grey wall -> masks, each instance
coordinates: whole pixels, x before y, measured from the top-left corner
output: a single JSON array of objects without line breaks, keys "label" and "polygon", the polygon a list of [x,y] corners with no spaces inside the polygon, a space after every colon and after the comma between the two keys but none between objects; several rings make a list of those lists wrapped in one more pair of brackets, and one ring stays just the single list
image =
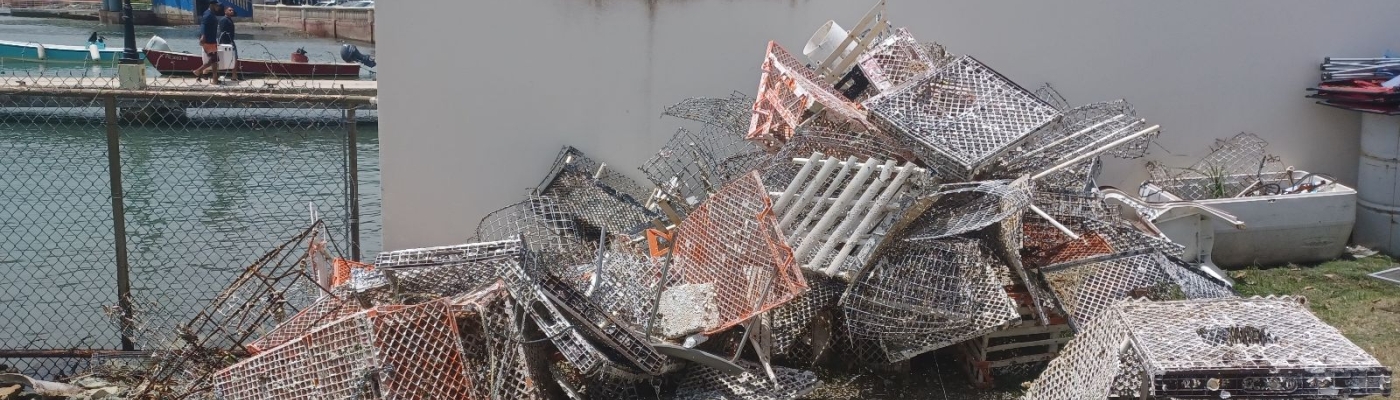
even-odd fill
[{"label": "grey wall", "polygon": [[[466,2],[396,2],[379,10],[382,147],[385,237],[387,249],[463,242],[484,214],[521,199],[525,189],[538,183],[561,146],[568,144],[614,166],[633,171],[675,131],[677,120],[658,118],[663,108],[690,96],[721,97],[735,90],[754,94],[764,47],[771,38],[798,54],[807,38],[828,18],[850,28],[874,2],[863,0],[473,0]],[[939,41],[955,54],[971,54],[1029,89],[1049,82],[1074,105],[1123,97],[1136,106],[1139,115],[1164,128],[1150,158],[1185,166],[1205,153],[1214,140],[1248,130],[1270,141],[1270,151],[1301,169],[1330,173],[1352,183],[1357,171],[1359,115],[1316,105],[1303,97],[1318,77],[1317,66],[1325,56],[1376,56],[1400,43],[1395,27],[1400,5],[1390,0],[1336,2],[1290,0],[1168,1],[1065,0],[1042,2],[887,0],[892,22],[924,40]],[[1133,188],[1145,176],[1144,159],[1110,162],[1101,183]]]}]

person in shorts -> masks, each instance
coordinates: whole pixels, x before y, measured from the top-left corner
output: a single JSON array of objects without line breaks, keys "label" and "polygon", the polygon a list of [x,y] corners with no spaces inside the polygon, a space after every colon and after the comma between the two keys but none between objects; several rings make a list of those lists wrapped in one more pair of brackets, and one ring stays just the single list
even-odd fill
[{"label": "person in shorts", "polygon": [[233,66],[229,73],[229,80],[235,81],[238,80],[237,69],[238,51],[235,40],[235,27],[233,19],[235,16],[235,9],[232,7],[224,7],[223,17],[219,19],[218,30],[218,38],[217,42],[221,45],[225,44],[232,45],[232,50]]},{"label": "person in shorts", "polygon": [[221,14],[218,1],[209,2],[208,9],[201,17],[199,23],[201,35],[200,36],[200,45],[207,58],[206,62],[200,67],[193,72],[198,81],[202,81],[204,73],[210,73],[212,84],[218,84],[217,65],[218,60],[217,55],[217,44],[219,19]]}]

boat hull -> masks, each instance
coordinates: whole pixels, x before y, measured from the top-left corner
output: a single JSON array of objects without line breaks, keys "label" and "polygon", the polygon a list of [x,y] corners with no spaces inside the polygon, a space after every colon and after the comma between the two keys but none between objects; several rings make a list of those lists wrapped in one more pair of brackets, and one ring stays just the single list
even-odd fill
[{"label": "boat hull", "polygon": [[[301,63],[282,61],[251,59],[239,59],[237,68],[240,77],[262,77],[269,76],[297,78],[345,79],[360,77],[360,65],[347,63]],[[192,75],[192,71],[200,67],[204,61],[200,55],[185,53],[154,50],[147,49],[146,60],[163,75]]]},{"label": "boat hull", "polygon": [[[74,63],[114,63],[121,58],[123,49],[104,49],[98,50],[98,58],[94,59],[90,49],[84,46],[51,45],[5,41],[0,41],[0,59],[39,62]],[[138,51],[138,55],[143,54]]]}]

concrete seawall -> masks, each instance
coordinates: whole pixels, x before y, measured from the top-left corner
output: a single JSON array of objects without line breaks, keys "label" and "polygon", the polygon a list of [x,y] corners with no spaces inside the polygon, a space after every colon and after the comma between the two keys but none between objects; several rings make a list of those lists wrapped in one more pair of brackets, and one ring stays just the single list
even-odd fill
[{"label": "concrete seawall", "polygon": [[374,43],[374,9],[368,8],[315,7],[275,5],[254,5],[253,22],[267,26],[277,26],[302,31],[315,36],[327,37]]}]

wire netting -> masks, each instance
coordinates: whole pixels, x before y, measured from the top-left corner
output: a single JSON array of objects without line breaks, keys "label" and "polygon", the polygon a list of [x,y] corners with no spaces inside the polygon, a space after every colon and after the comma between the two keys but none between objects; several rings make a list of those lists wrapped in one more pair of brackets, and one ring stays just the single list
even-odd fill
[{"label": "wire netting", "polygon": [[851,102],[804,64],[775,42],[769,42],[762,67],[763,72],[760,81],[747,138],[770,150],[775,150],[792,137],[798,127],[808,122],[809,118],[804,115],[810,110],[818,113],[811,120],[822,120],[824,125],[849,127],[853,131],[867,131],[870,125],[856,104]]},{"label": "wire netting", "polygon": [[939,48],[919,43],[905,28],[899,28],[870,50],[859,55],[857,61],[857,65],[877,91],[885,91],[925,74],[934,72],[948,57]]},{"label": "wire netting", "polygon": [[[344,88],[306,81],[262,79],[212,86],[177,78],[151,77],[145,90],[120,90],[117,78],[48,72],[0,71],[0,152],[7,155],[0,164],[0,251],[15,267],[11,277],[0,282],[0,300],[20,305],[0,309],[0,362],[37,377],[52,378],[89,362],[75,359],[7,358],[19,350],[65,349],[122,350],[119,326],[107,322],[103,307],[118,305],[116,225],[119,220],[132,294],[128,308],[142,310],[144,323],[170,330],[189,320],[254,260],[317,218],[325,221],[324,233],[346,258],[378,250],[377,125],[374,106],[364,101],[375,89],[364,82],[345,82]],[[114,218],[113,178],[120,178],[120,218]],[[353,174],[349,139],[352,128],[356,133]],[[151,342],[139,340],[132,349],[146,349]],[[349,109],[355,109],[355,122],[349,122]],[[352,205],[351,194],[363,200]]]},{"label": "wire netting", "polygon": [[1165,191],[1181,200],[1200,200],[1237,197],[1241,195],[1278,194],[1292,185],[1292,177],[1280,158],[1265,152],[1268,143],[1254,134],[1245,132],[1228,139],[1218,139],[1207,155],[1193,165],[1183,168],[1168,167],[1157,162],[1147,164],[1150,180]]},{"label": "wire netting", "polygon": [[856,279],[841,299],[849,332],[870,338],[883,339],[928,335],[940,331],[954,329],[971,324],[974,301],[969,282],[964,279],[964,269],[976,271],[980,269],[983,256],[976,241],[968,240],[928,241],[904,241],[894,245]]}]

